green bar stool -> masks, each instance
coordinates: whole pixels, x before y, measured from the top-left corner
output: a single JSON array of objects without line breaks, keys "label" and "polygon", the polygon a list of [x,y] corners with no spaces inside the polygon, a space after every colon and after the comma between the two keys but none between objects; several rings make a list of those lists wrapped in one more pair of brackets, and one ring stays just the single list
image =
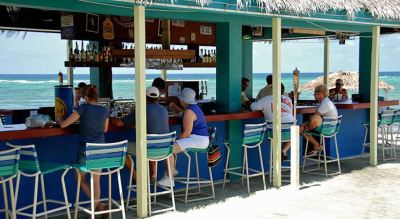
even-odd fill
[{"label": "green bar stool", "polygon": [[[19,148],[14,148],[0,151],[0,184],[2,184],[3,190],[4,206],[5,208],[0,210],[0,211],[5,213],[5,219],[9,219],[11,214],[11,218],[16,218],[16,204],[15,200],[13,184],[13,180],[18,174],[18,167],[20,155],[19,152]],[[9,190],[11,202],[11,212],[8,208],[7,181],[9,184]]]},{"label": "green bar stool", "polygon": [[[320,137],[320,143],[322,146],[322,150],[318,151],[318,155],[307,155],[303,156],[303,167],[302,172],[305,173],[328,176],[341,174],[341,170],[339,153],[337,141],[336,136],[339,130],[342,118],[341,114],[340,116],[336,117],[324,117],[322,123],[321,127],[322,127],[320,132],[308,131],[304,132],[307,134]],[[334,138],[336,157],[328,156],[326,154],[326,150],[325,139]],[[327,163],[337,162],[338,171],[334,171],[328,172]],[[305,169],[307,160],[315,162],[317,164],[317,168],[307,170]],[[322,162],[324,165],[324,174],[319,173],[322,169],[319,167]],[[307,138],[305,151],[307,154],[309,142]],[[323,152],[322,156],[323,160],[321,160],[321,152]]]},{"label": "green bar stool", "polygon": [[393,121],[392,126],[394,126],[395,130],[392,132],[397,136],[394,136],[394,145],[396,148],[400,146],[398,146],[398,141],[400,138],[400,110],[396,110]]},{"label": "green bar stool", "polygon": [[[168,211],[176,211],[175,202],[173,186],[167,188],[157,184],[157,168],[158,162],[169,159],[173,154],[173,147],[175,142],[176,136],[176,131],[170,133],[164,134],[147,134],[147,161],[154,161],[156,166],[156,176],[155,180],[153,184],[153,192],[151,192],[150,171],[149,167],[148,162],[147,163],[149,171],[148,172],[149,206],[149,215],[152,215],[154,213],[158,213]],[[136,209],[136,205],[129,205],[131,193],[132,191],[136,191],[136,185],[132,185],[133,165],[134,163],[132,157],[134,155],[128,155],[128,159],[131,159],[132,166],[128,188],[128,193],[126,207],[130,209]],[[160,202],[157,202],[156,197],[159,195],[164,195],[170,193],[172,205],[168,205]],[[159,205],[165,207],[165,208],[158,210],[152,211],[152,204]],[[163,191],[157,191],[157,186],[162,187]],[[171,163],[167,162],[168,167],[168,171],[171,171],[170,164]],[[174,178],[170,177],[170,183],[173,185],[173,179]],[[151,197],[154,197],[153,202],[151,201]],[[168,173],[171,176],[171,172]]]},{"label": "green bar stool", "polygon": [[[89,202],[79,202],[81,177],[79,173],[78,176],[78,182],[77,187],[74,218],[77,219],[78,210],[82,210],[88,214],[94,219],[96,215],[107,214],[108,212],[110,219],[113,212],[122,212],[122,219],[126,219],[124,204],[122,187],[120,174],[120,170],[124,167],[128,140],[118,142],[112,143],[87,143],[86,146],[85,158],[86,162],[85,164],[76,164],[74,167],[78,173],[78,170],[83,172],[90,173],[90,186],[91,192],[90,209],[83,207]],[[95,175],[107,175],[109,180],[109,185],[108,210],[98,211],[96,212],[94,204],[96,200],[94,200],[94,185],[93,176]],[[111,192],[112,182],[111,178],[113,173],[117,174],[119,193],[120,199],[120,203],[112,199],[112,190]],[[112,204],[118,207],[113,209],[112,208]]]},{"label": "green bar stool", "polygon": [[[270,146],[270,152],[269,171],[269,179],[270,183],[272,183],[273,177],[272,170],[273,172],[273,147],[272,143],[273,135],[273,128],[272,124],[269,123],[267,126],[267,135],[270,140],[271,145]],[[290,130],[293,123],[282,123],[281,126],[281,143],[290,142],[291,140]],[[281,161],[282,163],[281,169],[284,170],[290,170],[290,162],[289,160],[287,161]],[[290,182],[290,175],[291,174],[287,175],[282,175],[282,179],[283,177],[286,178],[281,181],[285,182]],[[289,178],[289,179],[285,179],[288,178]]]},{"label": "green bar stool", "polygon": [[[395,160],[396,158],[396,146],[397,142],[394,139],[392,129],[392,125],[394,124],[395,114],[396,110],[384,110],[379,116],[378,124],[378,128],[380,132],[380,138],[381,142],[380,147],[377,147],[382,150],[382,159],[383,161],[390,160]],[[364,123],[365,133],[364,138],[364,142],[362,145],[362,150],[361,157],[365,157],[365,148],[369,148],[370,147],[370,143],[368,141],[369,123]],[[390,152],[386,154],[386,151]],[[390,135],[390,140],[389,138]]]},{"label": "green bar stool", "polygon": [[[188,168],[186,177],[175,177],[176,181],[185,185],[185,193],[176,195],[176,197],[180,197],[184,196],[185,197],[183,201],[186,203],[196,201],[211,199],[215,199],[215,194],[213,177],[212,172],[212,167],[208,166],[209,179],[200,178],[198,154],[204,154],[207,158],[209,148],[212,147],[216,134],[216,127],[209,127],[209,146],[205,149],[198,149],[190,148],[182,152],[188,158],[187,166]],[[191,163],[191,154],[194,154],[195,158],[196,170],[196,177],[190,177]],[[201,187],[205,186],[210,186],[211,190],[211,194],[206,193],[201,191]],[[203,197],[189,199],[189,196],[193,196],[195,195],[201,196]],[[197,192],[190,192],[190,190],[193,190],[197,188]],[[196,186],[190,186],[192,185],[198,185]]]},{"label": "green bar stool", "polygon": [[[18,209],[16,209],[16,215],[19,215],[34,218],[44,216],[45,219],[50,214],[56,212],[66,210],[67,218],[71,218],[70,211],[70,207],[71,205],[68,200],[65,184],[65,176],[68,171],[69,166],[65,164],[54,163],[48,162],[39,162],[37,153],[35,145],[15,145],[8,143],[5,144],[11,147],[20,149],[20,159],[18,168],[20,173],[17,177],[16,188],[15,201],[16,205],[19,193],[19,188],[21,175],[25,177],[34,177],[35,182],[34,187],[34,199],[32,204]],[[46,199],[45,184],[44,176],[53,173],[57,171],[63,171],[61,178],[62,188],[64,197],[64,201]],[[42,194],[42,201],[38,201],[38,197],[37,197],[39,185],[39,177],[40,179]],[[47,208],[47,204],[50,203],[60,206],[50,210]],[[43,204],[43,211],[38,213],[36,207]],[[32,209],[31,213],[25,211]]]},{"label": "green bar stool", "polygon": [[[267,123],[261,123],[259,124],[246,124],[245,126],[242,146],[244,150],[243,157],[243,162],[241,167],[234,167],[228,168],[229,161],[230,157],[230,148],[229,143],[225,143],[227,150],[227,156],[224,173],[223,190],[225,187],[226,179],[228,174],[240,176],[242,179],[242,186],[245,178],[247,179],[247,190],[250,195],[250,187],[249,178],[259,176],[261,176],[263,181],[264,191],[266,188],[265,175],[261,150],[261,143],[263,142],[266,130]],[[248,161],[248,157],[247,153],[248,149],[257,149],[259,153],[259,157],[260,161],[261,171],[249,168]]]}]

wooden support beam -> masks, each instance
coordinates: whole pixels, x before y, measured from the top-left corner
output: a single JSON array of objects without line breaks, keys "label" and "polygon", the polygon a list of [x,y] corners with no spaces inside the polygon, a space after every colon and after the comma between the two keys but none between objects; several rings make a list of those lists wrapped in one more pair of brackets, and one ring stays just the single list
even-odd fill
[{"label": "wooden support beam", "polygon": [[324,85],[326,85],[329,89],[328,84],[329,67],[329,47],[330,41],[329,37],[325,37],[324,42]]},{"label": "wooden support beam", "polygon": [[138,218],[143,218],[148,216],[148,203],[147,169],[148,163],[146,158],[147,156],[147,141],[146,137],[147,133],[146,120],[146,97],[145,93],[146,87],[145,75],[146,71],[145,52],[145,46],[146,42],[145,33],[145,6],[134,6],[134,23],[135,27],[134,31],[135,55],[135,75],[136,97],[136,144],[141,146],[136,148],[137,162],[136,170],[137,172],[137,214]]}]

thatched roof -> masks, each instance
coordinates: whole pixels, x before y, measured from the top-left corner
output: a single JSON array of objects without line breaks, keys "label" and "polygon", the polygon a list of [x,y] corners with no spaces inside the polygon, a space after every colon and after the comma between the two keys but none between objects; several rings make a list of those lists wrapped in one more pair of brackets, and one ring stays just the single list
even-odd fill
[{"label": "thatched roof", "polygon": [[[329,74],[328,79],[328,89],[333,88],[335,87],[335,83],[337,79],[342,79],[344,83],[344,87],[345,89],[358,90],[359,88],[359,76],[358,72],[344,71],[340,71],[333,73]],[[314,90],[316,86],[323,84],[323,76],[321,76],[305,84],[301,85],[299,89],[299,91],[310,90]],[[394,87],[381,80],[380,79],[378,88],[385,90],[385,92],[387,92],[393,89],[394,89]]]},{"label": "thatched roof", "polygon": [[370,13],[372,17],[377,19],[396,20],[400,20],[400,0],[237,0],[237,6],[241,8],[245,7],[251,3],[251,1],[255,1],[258,7],[260,7],[264,12],[272,13],[282,11],[286,11],[293,14],[300,15],[308,15],[311,13],[326,13],[329,11],[345,11],[349,18],[354,19],[358,12],[366,11]]}]

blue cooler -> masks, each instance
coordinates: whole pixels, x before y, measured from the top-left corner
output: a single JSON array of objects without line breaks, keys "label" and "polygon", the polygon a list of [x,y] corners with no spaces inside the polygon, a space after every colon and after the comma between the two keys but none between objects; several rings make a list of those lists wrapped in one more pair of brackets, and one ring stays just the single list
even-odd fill
[{"label": "blue cooler", "polygon": [[73,90],[72,86],[68,85],[58,85],[60,86],[55,86],[55,118],[60,118],[64,119],[68,117],[72,112],[73,108]]}]

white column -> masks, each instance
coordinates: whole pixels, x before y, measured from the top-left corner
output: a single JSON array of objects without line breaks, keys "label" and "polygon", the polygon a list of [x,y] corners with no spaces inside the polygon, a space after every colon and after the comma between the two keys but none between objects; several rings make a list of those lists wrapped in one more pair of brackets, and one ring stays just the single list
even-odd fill
[{"label": "white column", "polygon": [[[67,67],[67,75],[68,85],[74,86],[73,85],[73,68],[71,67]],[[73,43],[72,40],[68,40],[67,43],[67,59],[65,60],[69,60],[70,51],[72,51],[69,49],[73,47]]]},{"label": "white column", "polygon": [[329,89],[328,85],[328,81],[329,67],[329,46],[330,40],[328,36],[326,36],[324,40],[324,85],[326,85]]},{"label": "white column", "polygon": [[379,65],[379,50],[380,30],[380,26],[372,26],[372,41],[371,64],[371,73],[370,96],[370,152],[370,165],[375,166],[377,165],[377,159],[378,127],[377,129],[378,121],[378,87]]},{"label": "white column", "polygon": [[273,68],[273,127],[273,138],[271,146],[273,147],[273,187],[281,187],[281,18],[276,18],[276,17],[272,19],[272,29],[273,51],[273,58],[272,62]]},{"label": "white column", "polygon": [[145,10],[144,6],[134,6],[134,26],[135,60],[136,103],[136,146],[137,144],[136,151],[137,163],[136,167],[137,173],[137,214],[138,218],[143,218],[148,216],[147,193],[147,163],[146,159],[147,155],[146,124],[146,97],[145,92],[146,88],[145,79],[145,72],[146,68],[145,57],[145,45],[146,41],[145,34]]},{"label": "white column", "polygon": [[299,155],[300,157],[299,148],[300,147],[299,140],[299,126],[296,125],[291,127],[291,149],[290,147],[291,153],[291,157],[290,176],[290,184],[293,189],[298,189],[300,185],[299,168]]}]

